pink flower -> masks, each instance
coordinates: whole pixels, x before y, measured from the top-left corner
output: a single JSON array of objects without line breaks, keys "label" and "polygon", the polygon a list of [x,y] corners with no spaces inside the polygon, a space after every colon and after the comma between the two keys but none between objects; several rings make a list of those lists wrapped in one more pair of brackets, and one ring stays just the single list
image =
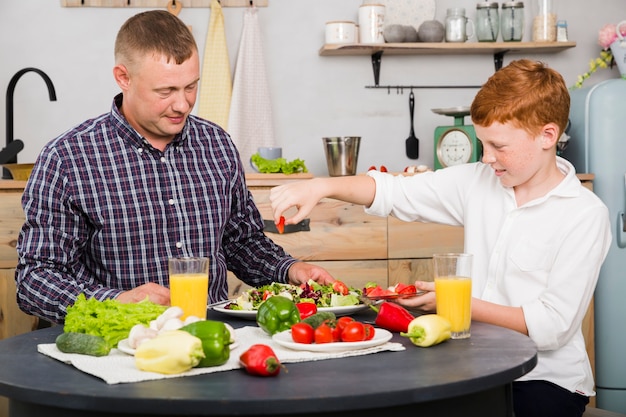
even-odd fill
[{"label": "pink flower", "polygon": [[[616,31],[616,24],[607,24],[599,31],[598,40],[598,44],[604,49],[608,49],[613,42],[618,38]],[[626,36],[626,25],[620,25],[620,31],[622,36]]]}]

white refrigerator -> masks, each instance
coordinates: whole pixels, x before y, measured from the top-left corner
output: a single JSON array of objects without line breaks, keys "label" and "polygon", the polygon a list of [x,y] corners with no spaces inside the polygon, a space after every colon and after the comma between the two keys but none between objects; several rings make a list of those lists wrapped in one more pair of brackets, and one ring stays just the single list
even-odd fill
[{"label": "white refrigerator", "polygon": [[562,155],[573,163],[578,173],[595,173],[593,183],[594,191],[608,207],[613,225],[613,241],[607,258],[602,268],[595,294],[595,346],[597,407],[626,414],[626,238],[624,214],[626,210],[626,80],[614,79],[571,92],[570,128],[568,144]]}]

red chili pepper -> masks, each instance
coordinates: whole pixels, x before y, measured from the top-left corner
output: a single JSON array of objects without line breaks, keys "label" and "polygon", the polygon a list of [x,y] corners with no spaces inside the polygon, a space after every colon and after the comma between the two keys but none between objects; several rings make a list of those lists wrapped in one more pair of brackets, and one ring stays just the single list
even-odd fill
[{"label": "red chili pepper", "polygon": [[296,307],[297,307],[300,313],[300,317],[302,321],[303,320],[308,317],[311,316],[317,312],[317,308],[315,303],[307,302],[299,302],[301,303],[296,303]]},{"label": "red chili pepper", "polygon": [[265,376],[275,376],[279,374],[281,367],[283,367],[270,346],[262,344],[254,344],[240,356],[240,362],[248,373],[252,375]]},{"label": "red chili pepper", "polygon": [[384,302],[377,307],[371,307],[378,312],[375,322],[376,326],[395,332],[407,332],[409,323],[415,318],[410,312],[403,307],[395,303],[389,302]]},{"label": "red chili pepper", "polygon": [[281,216],[278,223],[276,225],[279,234],[283,234],[284,233],[285,223],[285,217],[283,216]]}]

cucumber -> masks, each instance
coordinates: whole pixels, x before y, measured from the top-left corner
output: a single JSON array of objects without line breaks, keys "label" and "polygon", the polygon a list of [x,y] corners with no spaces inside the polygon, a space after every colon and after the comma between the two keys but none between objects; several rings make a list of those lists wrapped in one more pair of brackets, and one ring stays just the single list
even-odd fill
[{"label": "cucumber", "polygon": [[69,332],[64,332],[57,337],[55,341],[57,347],[61,352],[68,353],[75,353],[93,356],[104,356],[108,355],[111,349],[103,337],[83,333]]},{"label": "cucumber", "polygon": [[336,315],[332,312],[327,311],[325,312],[318,312],[302,320],[302,321],[311,325],[315,329],[325,321],[328,320],[336,320]]}]

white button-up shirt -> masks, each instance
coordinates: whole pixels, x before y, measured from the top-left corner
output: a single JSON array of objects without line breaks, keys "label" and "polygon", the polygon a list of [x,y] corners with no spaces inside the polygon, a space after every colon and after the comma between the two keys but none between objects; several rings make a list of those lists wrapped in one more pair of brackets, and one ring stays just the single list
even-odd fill
[{"label": "white button-up shirt", "polygon": [[489,165],[481,163],[466,164],[408,177],[385,174],[374,171],[367,173],[376,180],[376,193],[374,201],[367,213],[381,216],[392,215],[404,221],[434,222],[465,227],[465,252],[474,254],[472,293],[474,297],[501,305],[522,307],[529,335],[539,348],[538,365],[520,380],[546,380],[583,395],[594,395],[594,382],[581,329],[581,324],[593,294],[602,264],[611,245],[611,236],[608,209],[599,198],[580,183],[571,164],[562,158],[557,158],[558,167],[566,176],[560,184],[544,196],[517,207],[513,189],[504,187]]}]

